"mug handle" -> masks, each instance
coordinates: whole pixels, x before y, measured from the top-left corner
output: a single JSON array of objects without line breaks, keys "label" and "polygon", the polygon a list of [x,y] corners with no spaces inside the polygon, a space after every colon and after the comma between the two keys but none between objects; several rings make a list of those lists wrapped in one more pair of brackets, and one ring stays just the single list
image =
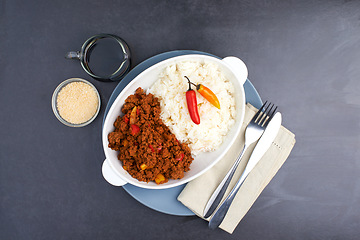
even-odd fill
[{"label": "mug handle", "polygon": [[70,59],[76,59],[80,60],[81,58],[82,57],[80,52],[78,51],[74,52],[76,51],[73,51],[66,53],[65,58]]},{"label": "mug handle", "polygon": [[241,84],[243,85],[247,79],[248,75],[248,70],[245,64],[242,60],[238,58],[233,56],[229,56],[222,59],[230,68],[239,79]]},{"label": "mug handle", "polygon": [[126,184],[127,182],[123,180],[123,179],[119,177],[110,165],[108,159],[105,159],[102,166],[102,172],[103,176],[107,182],[114,186],[122,186]]}]

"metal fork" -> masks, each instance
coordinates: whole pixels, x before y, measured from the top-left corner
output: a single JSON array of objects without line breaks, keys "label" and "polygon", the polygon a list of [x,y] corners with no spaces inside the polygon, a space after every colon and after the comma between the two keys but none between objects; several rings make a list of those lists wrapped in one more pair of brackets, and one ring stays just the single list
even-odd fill
[{"label": "metal fork", "polygon": [[266,101],[263,105],[254,116],[248,125],[245,131],[245,144],[242,151],[222,181],[216,189],[208,201],[204,211],[204,218],[209,218],[218,206],[222,199],[240,162],[242,157],[250,145],[255,142],[260,138],[271,119],[274,115],[277,109],[277,106],[273,110],[274,105]]}]

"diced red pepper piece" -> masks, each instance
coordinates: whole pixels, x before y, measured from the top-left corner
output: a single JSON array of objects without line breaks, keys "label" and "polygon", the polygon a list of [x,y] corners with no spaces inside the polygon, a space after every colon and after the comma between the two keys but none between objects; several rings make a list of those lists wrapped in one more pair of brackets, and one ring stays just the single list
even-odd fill
[{"label": "diced red pepper piece", "polygon": [[180,153],[175,159],[175,160],[180,161],[182,161],[184,157],[184,153]]},{"label": "diced red pepper piece", "polygon": [[136,114],[139,115],[140,115],[140,112],[139,108],[136,108]]},{"label": "diced red pepper piece", "polygon": [[159,146],[157,149],[158,153],[162,150],[162,146]]},{"label": "diced red pepper piece", "polygon": [[127,125],[129,123],[129,119],[126,115],[124,118],[124,121]]},{"label": "diced red pepper piece", "polygon": [[156,152],[155,151],[151,144],[149,144],[149,148],[150,148],[152,152]]},{"label": "diced red pepper piece", "polygon": [[133,124],[131,126],[130,124],[131,131],[131,135],[133,135],[133,136],[140,132],[140,129],[137,125]]}]

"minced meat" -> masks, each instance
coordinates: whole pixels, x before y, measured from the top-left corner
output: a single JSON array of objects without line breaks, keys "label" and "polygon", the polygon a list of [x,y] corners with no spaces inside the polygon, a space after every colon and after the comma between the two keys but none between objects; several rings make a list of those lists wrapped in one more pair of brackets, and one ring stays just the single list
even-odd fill
[{"label": "minced meat", "polygon": [[190,171],[190,165],[193,160],[190,149],[186,143],[180,143],[160,118],[160,104],[157,98],[151,94],[147,94],[139,87],[135,93],[127,98],[122,109],[123,116],[119,116],[114,123],[115,130],[108,135],[109,147],[110,148],[119,152],[118,158],[122,163],[124,169],[133,177],[144,182],[154,181],[158,184],[164,183],[171,179],[180,179],[184,177],[184,172]]}]

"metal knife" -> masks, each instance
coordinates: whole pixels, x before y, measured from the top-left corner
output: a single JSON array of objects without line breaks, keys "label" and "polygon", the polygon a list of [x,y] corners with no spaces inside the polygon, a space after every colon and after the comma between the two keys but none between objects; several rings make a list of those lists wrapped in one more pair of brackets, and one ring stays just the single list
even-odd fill
[{"label": "metal knife", "polygon": [[245,169],[240,178],[231,191],[227,197],[219,207],[216,211],[212,217],[209,222],[209,228],[214,229],[220,225],[224,218],[233,200],[244,181],[248,175],[269,148],[276,136],[280,128],[282,120],[281,113],[277,112],[271,120],[268,125],[263,134],[259,140],[253,151],[247,164]]}]

